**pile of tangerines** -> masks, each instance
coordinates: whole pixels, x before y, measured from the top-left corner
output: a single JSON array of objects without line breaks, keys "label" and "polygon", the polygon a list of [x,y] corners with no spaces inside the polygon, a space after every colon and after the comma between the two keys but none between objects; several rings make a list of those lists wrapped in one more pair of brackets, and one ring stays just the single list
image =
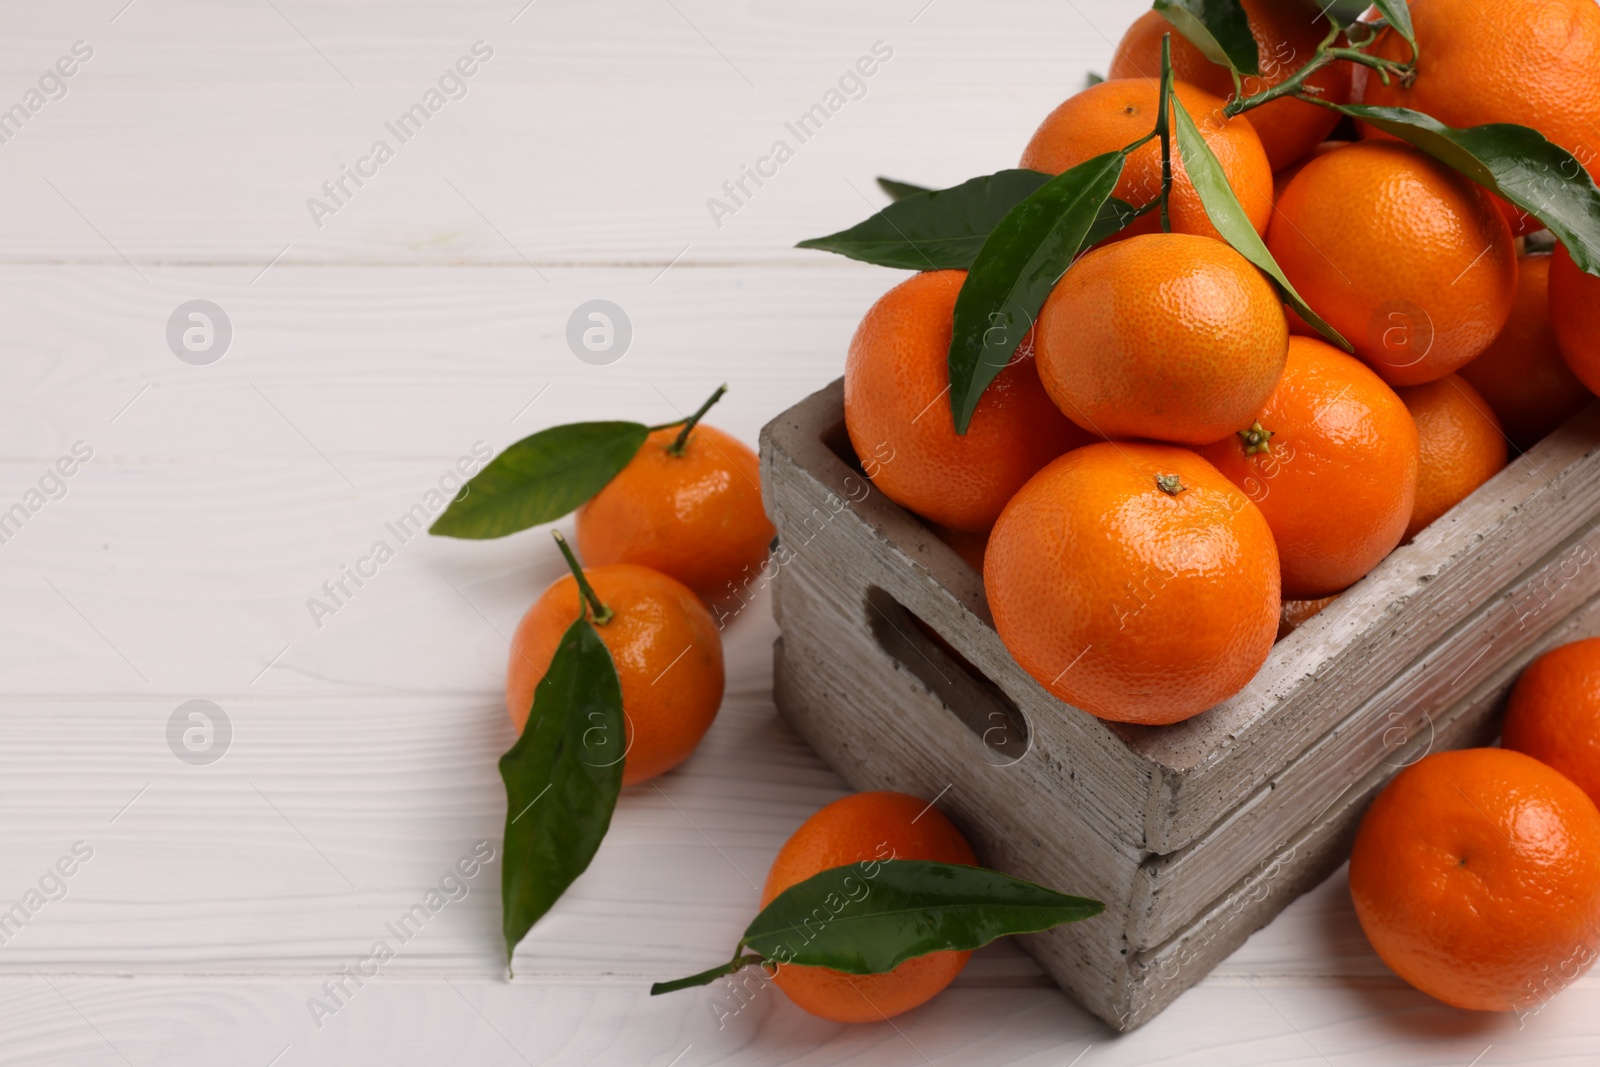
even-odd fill
[{"label": "pile of tangerines", "polygon": [[[961,426],[956,370],[967,270],[927,269],[894,287],[869,310],[851,342],[843,387],[846,425],[857,455],[893,458],[869,465],[873,485],[913,512],[981,574],[997,632],[1020,666],[1058,698],[1105,720],[1161,726],[1193,717],[1240,691],[1261,667],[1273,645],[1600,393],[1600,278],[1583,272],[1540,220],[1419,147],[1323,105],[1349,103],[1411,109],[1457,130],[1498,122],[1530,126],[1567,153],[1575,181],[1600,149],[1600,7],[1592,0],[1525,0],[1485,9],[1473,0],[1414,0],[1371,12],[1357,48],[1308,1],[1242,0],[1261,63],[1247,85],[1214,54],[1179,35],[1186,21],[1155,10],[1139,17],[1118,46],[1108,74],[1049,113],[1021,154],[1021,168],[1058,176],[1122,149],[1126,158],[1113,195],[1143,214],[1075,257],[1051,287],[1028,331]],[[1592,963],[1600,944],[1600,782],[1600,643],[1542,662],[1524,681],[1526,716],[1507,726],[1506,748],[1430,756],[1398,777],[1368,815],[1349,875],[1362,920],[1380,954],[1406,979],[1455,1005],[1502,1010],[1536,1002]],[[1218,208],[1181,158],[1153,140],[1168,86],[1201,133],[1243,214],[1287,282],[1275,285],[1245,242],[1220,233]],[[1286,82],[1327,53],[1296,91],[1239,114],[1228,105]],[[1295,313],[1294,292],[1322,323]]]},{"label": "pile of tangerines", "polygon": [[[1157,120],[1161,38],[1170,35],[1174,94],[1192,114],[1249,220],[1292,285],[1354,349],[1343,353],[1287,308],[1278,287],[1220,236],[1178,158],[1173,161],[1166,233],[1151,212],[1079,257],[1053,287],[1034,324],[959,434],[947,404],[952,323],[965,272],[922,272],[889,291],[868,313],[852,341],[845,377],[845,420],[858,455],[894,455],[871,470],[876,487],[920,516],[982,572],[998,632],[1020,663],[1058,697],[1105,719],[1158,725],[1189,718],[1237,692],[1261,667],[1284,619],[1303,620],[1506,466],[1509,447],[1525,451],[1600,390],[1600,280],[1579,271],[1566,251],[1519,251],[1517,233],[1541,224],[1422,151],[1299,98],[1280,98],[1240,116],[1223,115],[1229,75],[1150,11],[1127,32],[1105,80],[1070,98],[1047,117],[1021,155],[1023,168],[1055,174],[1134,141]],[[1573,33],[1513,34],[1516,19],[1482,20],[1469,0],[1420,0],[1411,6],[1421,57],[1410,87],[1382,81],[1350,62],[1323,66],[1313,78],[1322,98],[1409,106],[1463,126],[1498,121],[1531,123],[1584,159],[1600,141],[1600,9],[1590,0],[1532,5]],[[1309,2],[1246,2],[1262,56],[1309,56],[1326,30]],[[1163,157],[1154,141],[1130,153],[1114,194],[1138,208],[1161,194]],[[1371,51],[1392,53],[1399,36],[1385,31]],[[1266,81],[1286,79],[1296,67],[1282,63]]]}]

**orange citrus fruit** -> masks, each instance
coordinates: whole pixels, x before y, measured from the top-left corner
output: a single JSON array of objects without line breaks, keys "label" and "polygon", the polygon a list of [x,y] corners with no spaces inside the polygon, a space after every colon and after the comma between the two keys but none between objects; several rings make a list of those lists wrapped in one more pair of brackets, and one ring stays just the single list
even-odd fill
[{"label": "orange citrus fruit", "polygon": [[1277,638],[1280,640],[1303,625],[1336,599],[1337,595],[1311,599],[1283,599],[1281,608],[1279,628]]},{"label": "orange citrus fruit", "polygon": [[[626,726],[624,785],[637,784],[667,771],[688,757],[710,726],[720,706],[724,685],[723,653],[718,629],[706,605],[687,587],[669,576],[631,563],[584,568],[585,577],[614,616],[595,628],[611,655],[620,680]],[[526,612],[513,637],[506,687],[507,712],[520,733],[529,715],[535,690],[547,670],[562,636],[580,614],[580,593],[575,579],[569,574],[555,581]]]},{"label": "orange citrus fruit", "polygon": [[1377,955],[1402,978],[1424,992],[1459,1008],[1502,1012],[1533,1005],[1589,966],[1600,951],[1600,812],[1584,792],[1558,772],[1528,756],[1501,748],[1434,753],[1400,772],[1371,805],[1360,826],[1349,866],[1349,883],[1358,918]]},{"label": "orange citrus fruit", "polygon": [[1079,448],[1046,467],[1020,490],[996,523],[985,557],[984,582],[996,630],[1020,666],[1055,696],[1102,719],[1147,724],[1174,723],[1204,711],[1241,689],[1263,664],[1276,635],[1280,604],[1277,551],[1262,513],[1211,466],[1189,450],[1157,444],[1105,442]]},{"label": "orange citrus fruit", "polygon": [[[1491,123],[1513,123],[1533,127],[1592,169],[1600,144],[1600,8],[1591,0],[1540,0],[1487,9],[1477,0],[1410,0],[1411,17],[1419,55],[1416,75],[1409,87],[1392,77],[1388,86],[1364,67],[1356,80],[1365,82],[1360,96],[1365,104],[1413,108],[1456,128]],[[1397,62],[1411,59],[1411,45],[1389,29],[1369,51]],[[1543,229],[1543,224],[1508,203],[1500,202],[1517,234]]]},{"label": "orange citrus fruit", "polygon": [[1236,433],[1199,451],[1258,506],[1272,530],[1281,564],[1283,595],[1297,599],[1319,598],[1341,591],[1368,573],[1399,543],[1413,510],[1418,476],[1419,448],[1416,426],[1401,399],[1366,366],[1319,340],[1290,337],[1287,363],[1278,384],[1257,415],[1238,426]]},{"label": "orange citrus fruit", "polygon": [[870,308],[851,340],[844,378],[844,414],[849,438],[872,483],[893,501],[940,525],[963,531],[987,530],[1016,489],[1051,459],[1091,438],[1060,414],[1045,393],[1033,364],[1031,340],[1025,338],[1012,362],[1000,372],[981,397],[964,436],[956,433],[950,405],[948,359],[955,301],[967,272],[948,270],[914,275],[888,292]]},{"label": "orange citrus fruit", "polygon": [[1450,374],[1486,349],[1507,321],[1516,292],[1516,264],[1512,233],[1487,192],[1445,165],[1408,146],[1388,141],[1364,141],[1314,158],[1289,182],[1275,208],[1266,243],[1285,275],[1310,306],[1355,347],[1356,354],[1392,385],[1414,385]]},{"label": "orange citrus fruit", "polygon": [[681,581],[708,602],[735,592],[733,583],[760,568],[775,532],[762,507],[758,457],[748,446],[724,432],[701,422],[692,429],[681,451],[673,449],[682,429],[674,427],[653,432],[633,460],[576,513],[576,535],[583,558],[594,567],[627,562],[657,570]]},{"label": "orange citrus fruit", "polygon": [[[1103,153],[1120,150],[1151,132],[1158,112],[1159,78],[1125,78],[1096,84],[1063,102],[1043,121],[1024,151],[1019,166],[1056,175]],[[1245,117],[1224,118],[1222,99],[1181,81],[1174,81],[1174,91],[1219,162],[1228,181],[1256,232],[1265,233],[1272,207],[1271,165],[1257,135]],[[1139,208],[1159,198],[1162,183],[1160,144],[1153,139],[1129,155],[1113,195]],[[1221,238],[1204,209],[1176,150],[1172,151],[1173,175],[1169,212],[1173,231]],[[1122,231],[1122,236],[1160,231],[1159,212],[1154,210]]]},{"label": "orange citrus fruit", "polygon": [[[1259,74],[1242,78],[1246,97],[1276,86],[1302,67],[1325,37],[1329,26],[1316,4],[1306,0],[1242,0],[1257,44]],[[1148,10],[1133,23],[1120,42],[1107,74],[1112,79],[1139,77],[1158,78],[1161,72],[1161,38],[1170,34],[1170,56],[1173,76],[1219,98],[1232,97],[1235,88],[1228,68],[1211,62],[1158,12]],[[1247,112],[1274,171],[1287,167],[1323,140],[1340,119],[1336,112],[1285,96]],[[1311,75],[1304,84],[1320,92],[1321,98],[1336,103],[1348,103],[1351,83],[1350,64],[1336,61]]]},{"label": "orange citrus fruit", "polygon": [[1551,320],[1548,292],[1552,261],[1550,254],[1532,254],[1518,258],[1518,290],[1508,322],[1491,346],[1457,373],[1481,394],[1497,416],[1508,438],[1519,453],[1528,451],[1549,432],[1578,412],[1593,398],[1563,360]]},{"label": "orange citrus fruit", "polygon": [[1564,247],[1558,245],[1550,268],[1549,283],[1549,308],[1552,324],[1561,353],[1568,367],[1592,394],[1600,389],[1600,278],[1581,271]]},{"label": "orange citrus fruit", "polygon": [[1409,540],[1456,505],[1507,465],[1507,444],[1501,425],[1484,397],[1454,373],[1432,382],[1396,390],[1414,419],[1419,441],[1419,462],[1416,496],[1411,517],[1401,540]]},{"label": "orange citrus fruit", "polygon": [[1568,643],[1543,654],[1527,667],[1517,681],[1509,699],[1502,735],[1502,746],[1536,758],[1569,778],[1600,804],[1600,638],[1588,638]]},{"label": "orange citrus fruit", "polygon": [[[976,866],[976,858],[968,842],[944,814],[921,799],[897,792],[864,792],[847,796],[822,808],[805,821],[785,843],[770,868],[762,894],[763,908],[784,890],[823,871],[850,865],[859,865],[841,876],[840,897],[848,903],[857,896],[843,883],[846,876],[857,878],[868,888],[879,864],[905,858]],[[887,973],[856,976],[824,967],[781,964],[772,979],[800,1008],[835,1022],[873,1022],[895,1016],[923,1004],[948,986],[966,965],[970,951],[942,951],[908,959]]]},{"label": "orange citrus fruit", "polygon": [[1047,299],[1035,328],[1038,375],[1059,409],[1085,429],[1105,437],[1141,437],[1187,444],[1205,444],[1230,433],[1259,409],[1283,369],[1288,333],[1279,295],[1263,273],[1223,242],[1187,234],[1147,234],[1089,251],[1064,274]]},{"label": "orange citrus fruit", "polygon": [[988,529],[977,531],[957,531],[935,526],[930,530],[937,538],[948,546],[970,566],[981,574],[983,567],[983,559],[990,533]]}]

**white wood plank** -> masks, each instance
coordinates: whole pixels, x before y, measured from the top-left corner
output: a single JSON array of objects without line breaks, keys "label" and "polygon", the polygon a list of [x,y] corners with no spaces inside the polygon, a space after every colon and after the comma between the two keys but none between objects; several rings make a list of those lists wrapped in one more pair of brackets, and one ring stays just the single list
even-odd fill
[{"label": "white wood plank", "polygon": [[624,1063],[679,1067],[711,1065],[957,1065],[1229,1067],[1456,1067],[1509,1064],[1588,1065],[1600,1027],[1594,1017],[1600,986],[1587,979],[1519,1027],[1514,1016],[1462,1015],[1397,984],[1323,981],[1272,985],[1258,980],[1210,981],[1184,995],[1158,1023],[1126,1035],[1110,1035],[1051,990],[981,988],[961,980],[936,1002],[884,1024],[840,1026],[807,1016],[771,989],[761,992],[718,1030],[706,989],[655,999],[628,985],[511,984],[465,977],[407,982],[385,975],[354,991],[341,1011],[316,1028],[305,1001],[319,992],[312,981],[149,979],[133,982],[75,977],[1,980],[0,1064],[86,1065],[168,1063],[315,1065],[555,1064]]},{"label": "white wood plank", "polygon": [[[9,106],[77,39],[95,48],[60,100],[46,104],[0,151],[0,261],[125,263],[224,262],[248,278],[287,246],[283,262],[496,263],[533,278],[529,266],[569,262],[822,262],[831,257],[792,249],[795,240],[843,229],[885,201],[871,183],[877,173],[940,185],[1013,165],[1047,112],[1109,62],[1112,45],[1138,9],[1104,0],[1026,7],[917,1],[808,5],[803,16],[764,6],[634,0],[604,7],[537,3],[511,23],[524,0],[445,5],[280,4],[221,8],[195,0],[140,2],[112,23],[99,0],[28,13],[21,33],[0,46],[0,101]],[[477,39],[496,50],[459,99],[448,102],[407,144],[388,137],[396,156],[318,228],[305,202],[351,164]],[[785,130],[881,39],[895,54],[806,143]],[[718,226],[706,203],[781,140],[795,155]]]}]

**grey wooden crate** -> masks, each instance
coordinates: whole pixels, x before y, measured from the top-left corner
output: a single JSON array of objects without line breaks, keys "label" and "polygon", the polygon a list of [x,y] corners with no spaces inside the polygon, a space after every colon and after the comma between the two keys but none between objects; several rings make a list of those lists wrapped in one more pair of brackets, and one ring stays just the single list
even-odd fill
[{"label": "grey wooden crate", "polygon": [[1024,941],[1058,981],[1113,1026],[1143,1023],[1291,900],[1341,862],[1364,804],[1398,768],[1424,750],[1493,736],[1492,712],[1519,668],[1538,651],[1600,622],[1590,599],[1600,592],[1600,403],[1580,414],[1406,546],[1275,649],[1257,678],[1233,699],[1186,723],[1152,729],[1104,723],[1059,702],[1017,667],[993,630],[978,575],[911,515],[874,491],[853,463],[842,427],[841,385],[836,382],[773,420],[762,433],[763,487],[781,544],[773,562],[780,628],[776,692],[780,710],[824,757],[857,788],[897,788],[933,797],[968,830],[985,863],[1108,903],[1105,915]]}]

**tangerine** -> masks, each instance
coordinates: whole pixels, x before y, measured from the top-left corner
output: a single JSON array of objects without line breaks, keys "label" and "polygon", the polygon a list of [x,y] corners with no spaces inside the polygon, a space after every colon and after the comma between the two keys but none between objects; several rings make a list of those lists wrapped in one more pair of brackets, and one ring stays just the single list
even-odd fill
[{"label": "tangerine", "polygon": [[1480,355],[1460,369],[1459,376],[1479,392],[1497,416],[1507,437],[1519,453],[1528,451],[1549,432],[1582,409],[1593,397],[1564,361],[1551,320],[1549,292],[1552,258],[1550,254],[1529,254],[1518,259],[1518,287],[1510,318],[1493,343]]},{"label": "tangerine", "polygon": [[1311,599],[1283,599],[1277,640],[1281,640],[1307,622],[1336,599],[1337,595]]},{"label": "tangerine", "polygon": [[[718,629],[707,607],[688,587],[665,574],[634,564],[614,564],[583,569],[584,576],[611,614],[608,620],[594,619],[597,633],[612,657],[620,681],[626,728],[623,785],[637,784],[665,772],[687,758],[708,730],[720,706],[724,685],[723,653]],[[546,672],[562,636],[584,609],[576,579],[570,574],[555,581],[527,611],[513,635],[506,687],[506,709],[519,733],[530,714],[535,689]]]},{"label": "tangerine", "polygon": [[1250,424],[1241,425],[1236,433],[1199,451],[1258,506],[1272,530],[1281,565],[1283,594],[1294,599],[1314,599],[1337,593],[1363,577],[1398,544],[1414,509],[1420,450],[1416,426],[1401,399],[1361,362],[1316,339],[1294,336],[1289,339],[1287,364],[1276,388]]},{"label": "tangerine", "polygon": [[1038,373],[1049,396],[1068,417],[1097,436],[1140,437],[1186,444],[1204,444],[1230,434],[1258,411],[1282,371],[1289,336],[1280,297],[1266,277],[1236,250],[1211,238],[1176,233],[1140,235],[1089,251],[1066,272],[1046,300],[1035,329]]},{"label": "tangerine", "polygon": [[1159,444],[1106,442],[1078,448],[1045,467],[1018,492],[996,523],[985,555],[984,582],[997,633],[1020,666],[1056,697],[1103,719],[1144,724],[1170,724],[1196,715],[1243,688],[1263,663],[1276,636],[1280,604],[1277,550],[1261,512],[1209,464],[1189,450]]},{"label": "tangerine", "polygon": [[[1326,36],[1329,26],[1318,6],[1306,0],[1242,0],[1257,46],[1259,74],[1243,77],[1245,95],[1253,95],[1280,84],[1306,63]],[[1229,68],[1212,62],[1157,11],[1147,11],[1132,24],[1119,43],[1108,72],[1108,78],[1159,77],[1161,70],[1161,38],[1169,34],[1172,76],[1224,100],[1235,92]],[[1248,111],[1248,117],[1275,172],[1289,165],[1320,143],[1340,120],[1337,112],[1286,96]],[[1334,62],[1313,73],[1303,84],[1329,102],[1348,103],[1351,85],[1350,63]]]},{"label": "tangerine", "polygon": [[1499,422],[1486,400],[1470,385],[1454,373],[1438,380],[1396,391],[1412,415],[1419,439],[1419,463],[1416,495],[1412,514],[1401,540],[1409,540],[1507,466],[1507,443]]},{"label": "tangerine", "polygon": [[1522,672],[1510,695],[1502,735],[1502,745],[1540,760],[1572,780],[1594,801],[1600,804],[1600,638],[1588,638],[1562,645],[1540,656]]},{"label": "tangerine", "polygon": [[[1409,6],[1419,56],[1415,78],[1407,85],[1395,77],[1386,85],[1364,66],[1357,76],[1361,101],[1370,105],[1417,109],[1455,128],[1491,123],[1513,123],[1532,127],[1573,154],[1582,165],[1591,169],[1600,146],[1600,10],[1592,0],[1544,0],[1507,6],[1489,15],[1477,0],[1412,0]],[[1392,29],[1384,31],[1369,52],[1395,62],[1411,59],[1411,46]],[[1495,198],[1517,235],[1542,229],[1544,224],[1519,208]],[[1388,136],[1363,125],[1365,137]]]},{"label": "tangerine", "polygon": [[737,578],[761,566],[775,532],[762,507],[758,456],[743,442],[716,428],[700,423],[687,428],[671,427],[653,432],[630,463],[576,513],[576,535],[583,558],[595,567],[629,562],[675,577],[709,602],[728,594]]},{"label": "tangerine", "polygon": [[948,352],[952,338],[954,304],[967,272],[950,270],[916,274],[889,291],[870,308],[851,340],[844,378],[844,412],[848,436],[872,483],[889,498],[938,525],[971,533],[989,528],[1009,498],[1032,474],[1063,452],[1092,439],[1062,415],[1047,396],[1035,369],[1031,333],[981,396],[964,435],[956,434],[949,398]]},{"label": "tangerine", "polygon": [[1590,966],[1600,946],[1600,812],[1584,792],[1557,771],[1524,754],[1501,748],[1437,752],[1402,770],[1374,801],[1360,825],[1349,865],[1349,883],[1358,919],[1378,956],[1405,981],[1450,1005],[1474,1010],[1505,1011],[1534,1003]]},{"label": "tangerine", "polygon": [[1457,370],[1489,346],[1508,319],[1517,289],[1515,251],[1510,230],[1487,192],[1447,166],[1406,145],[1390,141],[1365,141],[1312,158],[1284,189],[1267,236],[1269,250],[1292,285],[1317,313],[1354,346],[1355,353],[1391,385],[1419,385]]},{"label": "tangerine", "polygon": [[[976,858],[968,842],[945,815],[929,803],[903,793],[881,791],[852,794],[827,805],[808,818],[783,845],[768,872],[761,899],[763,908],[787,888],[826,870],[859,863],[858,876],[869,881],[878,864],[906,858],[976,866]],[[821,967],[786,964],[779,965],[772,979],[803,1010],[836,1022],[871,1022],[895,1016],[925,1003],[951,983],[970,959],[970,951],[941,951],[907,959],[888,973],[855,975]],[[847,907],[852,895],[843,886],[839,892]]]},{"label": "tangerine", "polygon": [[[1153,131],[1159,104],[1159,78],[1124,78],[1097,83],[1060,104],[1040,125],[1022,154],[1019,166],[1056,175],[1107,152],[1121,150]],[[1184,82],[1175,80],[1172,88],[1212,151],[1246,214],[1258,233],[1265,233],[1272,208],[1271,165],[1255,131],[1244,116],[1224,117],[1221,99]],[[1162,185],[1161,145],[1153,139],[1128,155],[1113,195],[1139,208],[1159,198]],[[1173,173],[1169,209],[1171,227],[1175,232],[1220,238],[1188,177],[1179,152],[1170,153]],[[1159,232],[1159,212],[1153,211],[1130,224],[1119,236]]]},{"label": "tangerine", "polygon": [[1600,389],[1600,278],[1580,270],[1564,246],[1558,245],[1551,264],[1549,279],[1549,310],[1553,329],[1565,363],[1591,394]]}]

